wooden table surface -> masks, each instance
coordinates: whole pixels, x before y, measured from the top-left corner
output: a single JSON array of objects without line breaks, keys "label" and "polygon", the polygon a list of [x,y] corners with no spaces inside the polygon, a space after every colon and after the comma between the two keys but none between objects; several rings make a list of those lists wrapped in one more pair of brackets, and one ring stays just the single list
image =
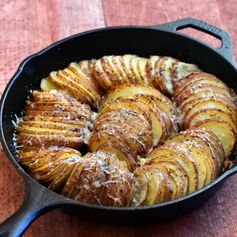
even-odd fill
[{"label": "wooden table surface", "polygon": [[[208,1],[192,0],[167,0],[163,1],[155,0],[50,0],[0,0],[0,89],[1,93],[20,63],[25,57],[42,49],[55,41],[79,32],[100,27],[118,25],[154,25],[186,17],[195,17],[212,24],[231,33],[233,40],[235,56],[237,56],[237,0],[212,0]],[[227,180],[223,187],[209,200],[196,210],[180,218],[166,222],[132,226],[103,224],[84,220],[70,215],[60,210],[55,210],[41,217],[31,225],[24,236],[31,237],[55,236],[59,237],[66,236],[80,236],[84,237],[93,236],[157,236],[161,237],[180,236],[204,237],[215,236],[221,237],[228,236],[237,236],[237,174]],[[17,210],[22,202],[24,189],[21,177],[13,167],[1,148],[0,153],[0,223]],[[197,36],[215,45],[219,44],[214,40],[197,32]]]}]

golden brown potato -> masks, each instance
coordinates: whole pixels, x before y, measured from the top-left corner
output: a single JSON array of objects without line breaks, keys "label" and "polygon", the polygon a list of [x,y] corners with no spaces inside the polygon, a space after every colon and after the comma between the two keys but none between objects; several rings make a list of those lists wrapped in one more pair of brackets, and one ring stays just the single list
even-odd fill
[{"label": "golden brown potato", "polygon": [[[196,65],[185,63],[171,57],[161,56],[151,56],[149,59],[135,55],[126,54],[103,56],[102,58],[70,63],[67,68],[52,73],[41,81],[41,91],[33,91],[31,99],[26,102],[24,117],[18,121],[16,139],[20,162],[28,168],[32,177],[46,185],[51,189],[62,193],[66,197],[92,204],[118,207],[123,206],[132,206],[151,205],[164,202],[182,197],[204,187],[214,181],[222,171],[231,165],[229,158],[235,146],[237,137],[237,118],[236,95],[227,85],[213,75],[201,71]],[[88,152],[83,158],[80,152],[71,148],[80,148],[84,144],[88,144]],[[100,112],[92,112],[92,107]],[[172,97],[172,101],[164,95]],[[179,128],[187,130],[179,132]]]},{"label": "golden brown potato", "polygon": [[236,125],[237,119],[237,108],[235,100],[236,96],[224,83],[213,75],[202,72],[195,72],[186,78],[182,79],[176,86],[173,97],[182,117],[183,129],[196,128],[204,128],[216,134],[216,135],[222,144],[224,148],[226,158],[230,157],[236,142],[237,134],[237,129]]},{"label": "golden brown potato", "polygon": [[111,146],[111,153],[114,147],[115,154],[123,153],[117,156],[122,160],[126,157],[129,168],[134,169],[135,163],[136,165],[137,156],[141,155],[145,155],[151,148],[153,144],[152,123],[151,117],[148,111],[143,107],[139,107],[134,101],[128,100],[124,100],[119,103],[115,102],[109,103],[111,104],[106,104],[100,112],[95,124],[90,142],[89,143],[89,147],[90,151],[94,152],[100,149],[104,149],[108,150],[109,143]]},{"label": "golden brown potato", "polygon": [[148,76],[151,80],[155,88],[159,89],[161,92],[167,95],[172,95],[174,92],[174,87],[176,83],[177,82],[181,79],[196,71],[199,71],[199,69],[196,65],[192,64],[189,64],[181,62],[171,57],[167,57],[151,56],[149,60],[148,61],[147,68]]},{"label": "golden brown potato", "polygon": [[[191,193],[211,183],[218,175],[223,162],[224,157],[221,153],[223,148],[214,134],[204,129],[195,129],[186,131],[172,137],[165,142],[165,144],[155,149],[147,155],[145,164],[141,168],[137,168],[134,173],[134,184],[135,188],[133,205],[150,205],[173,199],[176,199]],[[166,196],[164,193],[167,191]]]},{"label": "golden brown potato", "polygon": [[231,153],[232,154],[234,146],[236,142],[236,136],[230,124],[225,121],[220,121],[212,119],[208,119],[198,122],[195,126],[195,127],[200,128],[204,128],[208,130],[213,132],[218,137],[222,144],[224,149],[226,158],[230,157]]},{"label": "golden brown potato", "polygon": [[37,148],[47,148],[51,146],[65,146],[73,148],[78,148],[83,144],[87,143],[91,132],[93,122],[96,114],[92,112],[89,106],[78,102],[77,100],[64,93],[56,92],[52,93],[48,92],[33,91],[31,100],[26,103],[24,117],[20,120],[16,130],[17,130],[17,145],[27,149],[30,147]]},{"label": "golden brown potato", "polygon": [[132,206],[150,205],[163,202],[170,200],[176,186],[174,188],[175,183],[171,177],[167,175],[167,173],[160,169],[156,167],[150,166],[144,166],[136,169],[134,173],[134,194]]},{"label": "golden brown potato", "polygon": [[55,149],[40,150],[38,151],[34,150],[26,152],[19,152],[19,159],[20,163],[26,166],[30,172],[30,175],[35,179],[40,182],[48,184],[48,188],[56,191],[60,191],[64,185],[68,177],[77,163],[81,162],[82,158],[80,152],[76,150],[69,148],[53,148]]},{"label": "golden brown potato", "polygon": [[118,159],[114,154],[99,151],[95,153],[87,153],[84,157],[81,163],[78,163],[75,167],[67,181],[62,193],[64,196],[77,200],[88,203],[93,204],[109,206],[130,206],[132,201],[133,193],[132,173],[128,169],[125,162]]}]

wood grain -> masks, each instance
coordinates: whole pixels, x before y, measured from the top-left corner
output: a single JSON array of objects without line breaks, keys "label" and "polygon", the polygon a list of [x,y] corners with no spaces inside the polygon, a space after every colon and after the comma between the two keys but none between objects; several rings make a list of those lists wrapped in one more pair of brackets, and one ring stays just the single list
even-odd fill
[{"label": "wood grain", "polygon": [[[237,28],[235,23],[236,19],[237,1],[233,0],[224,1],[220,0],[203,1],[187,0],[180,1],[170,0],[163,1],[151,0],[76,0],[43,0],[39,1],[31,0],[0,0],[0,69],[1,73],[0,88],[0,94],[23,58],[35,52],[60,39],[79,32],[99,27],[117,25],[154,25],[186,17],[195,17],[206,21],[231,33],[233,38],[235,57],[237,54]],[[171,221],[160,223],[154,222],[150,224],[132,226],[122,225],[111,225],[98,223],[85,220],[70,215],[60,210],[53,211],[39,218],[27,231],[24,236],[31,237],[55,236],[59,237],[66,236],[81,236],[85,237],[94,236],[123,236],[127,237],[138,236],[157,236],[162,237],[181,236],[204,237],[215,236],[220,237],[237,236],[237,228],[236,224],[237,214],[237,201],[236,197],[237,191],[237,176],[233,176],[227,180],[223,187],[209,200],[200,207],[187,215]],[[20,176],[10,163],[1,147],[0,152],[0,223],[20,207],[23,196],[23,183]],[[213,44],[215,40],[196,32],[195,36]]]}]

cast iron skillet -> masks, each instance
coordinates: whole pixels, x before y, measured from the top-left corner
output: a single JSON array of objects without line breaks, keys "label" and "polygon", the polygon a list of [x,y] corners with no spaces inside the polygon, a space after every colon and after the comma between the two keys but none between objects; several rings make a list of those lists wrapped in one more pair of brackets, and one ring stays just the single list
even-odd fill
[{"label": "cast iron skillet", "polygon": [[[21,236],[30,224],[38,217],[51,209],[59,207],[64,207],[68,210],[73,209],[77,214],[95,218],[102,220],[110,220],[117,221],[126,220],[126,222],[145,220],[149,218],[162,219],[174,217],[188,211],[200,204],[219,188],[222,183],[231,175],[237,172],[237,166],[232,167],[211,184],[194,193],[178,199],[157,205],[140,207],[115,208],[90,205],[74,201],[66,198],[49,190],[42,185],[33,180],[20,165],[17,160],[13,143],[13,135],[14,127],[12,123],[15,114],[19,116],[23,108],[30,89],[35,89],[39,88],[41,78],[47,76],[50,71],[59,69],[67,66],[69,62],[82,59],[98,58],[104,55],[132,53],[142,56],[156,55],[167,55],[172,56],[184,61],[198,64],[204,71],[215,74],[237,92],[237,71],[233,57],[231,40],[229,35],[225,32],[213,26],[195,19],[188,18],[157,26],[141,27],[143,26],[133,26],[104,28],[83,33],[64,39],[31,56],[24,60],[6,88],[1,100],[0,115],[1,120],[0,122],[1,142],[6,153],[13,164],[24,179],[25,183],[25,198],[21,208],[0,226],[0,236]],[[207,33],[214,36],[222,41],[222,46],[219,48],[214,48],[198,40],[194,39],[176,31],[187,27],[191,27]]]}]

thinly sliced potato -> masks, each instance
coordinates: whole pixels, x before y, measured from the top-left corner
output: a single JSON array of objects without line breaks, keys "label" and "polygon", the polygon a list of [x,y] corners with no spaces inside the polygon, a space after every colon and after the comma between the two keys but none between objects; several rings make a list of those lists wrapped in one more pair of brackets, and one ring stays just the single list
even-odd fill
[{"label": "thinly sliced potato", "polygon": [[95,60],[97,61],[93,64],[92,75],[92,76],[97,83],[98,81],[98,83],[104,91],[107,91],[114,87],[113,86],[112,82],[111,82],[109,77],[107,76],[103,67],[102,61],[100,58],[99,60]]},{"label": "thinly sliced potato", "polygon": [[120,59],[123,69],[125,72],[130,83],[136,83],[136,78],[133,73],[131,66],[131,60],[136,57],[138,56],[135,55],[126,54],[122,56],[121,57]]},{"label": "thinly sliced potato", "polygon": [[185,89],[190,88],[194,89],[197,85],[198,86],[206,84],[211,85],[216,85],[218,86],[226,89],[229,90],[229,88],[220,80],[213,75],[202,72],[195,72],[197,73],[192,73],[191,75],[184,79],[183,83],[176,87],[175,94],[174,92],[174,97],[175,97],[185,90]]},{"label": "thinly sliced potato", "polygon": [[69,64],[68,68],[76,75],[81,82],[87,85],[87,86],[96,98],[99,100],[101,99],[100,96],[103,92],[96,82],[94,81],[89,68],[89,62],[86,60],[84,60],[87,66],[84,66],[83,64],[83,60],[82,62],[77,64],[77,63],[74,62]]},{"label": "thinly sliced potato", "polygon": [[207,119],[196,124],[196,127],[199,128],[206,128],[206,129],[211,131],[218,137],[222,144],[225,152],[226,158],[228,158],[231,154],[233,150],[236,141],[236,137],[232,128],[230,124],[224,121],[213,120],[211,119]]},{"label": "thinly sliced potato", "polygon": [[110,91],[109,92],[106,96],[106,103],[109,103],[116,100],[121,97],[132,98],[137,95],[152,95],[152,96],[160,98],[162,95],[159,91],[151,87],[143,86],[144,85],[130,84],[123,84],[125,85],[121,85]]},{"label": "thinly sliced potato", "polygon": [[[174,178],[177,182],[177,186],[179,187],[180,191],[180,196],[177,194],[176,198],[183,196],[185,196],[189,191],[189,179],[188,175],[189,175],[187,170],[185,170],[183,165],[179,163],[176,159],[172,159],[171,157],[167,156],[162,156],[162,154],[159,158],[155,159],[153,159],[150,163],[151,166],[155,166],[156,163],[161,163],[165,165],[171,172],[174,170],[176,170],[176,175],[173,176]],[[182,179],[178,179],[178,182],[177,179],[175,177],[177,174],[179,177],[182,176]],[[178,171],[180,172],[177,172]]]},{"label": "thinly sliced potato", "polygon": [[114,64],[113,59],[114,56],[105,56],[101,58],[101,62],[103,66],[103,68],[106,74],[109,78],[112,83],[112,85],[111,89],[117,86],[117,85],[124,84],[126,81],[125,82],[123,77],[122,77]]},{"label": "thinly sliced potato", "polygon": [[156,83],[156,82],[155,78],[157,74],[156,70],[158,69],[155,66],[156,62],[158,61],[160,57],[158,56],[151,56],[148,60],[147,62],[146,69],[148,79],[151,81],[154,86],[154,87],[158,89],[158,85],[157,87],[155,83]]},{"label": "thinly sliced potato", "polygon": [[[168,167],[165,167],[167,166],[163,164],[158,162],[154,162],[152,166],[151,167],[160,170],[165,175],[166,175],[169,186],[166,186],[166,188],[169,188],[168,192],[170,192],[169,199],[167,200],[174,199],[179,195],[180,195],[180,187],[178,187],[178,185],[174,176],[170,174]],[[165,200],[165,196],[161,193],[160,200],[162,203],[162,200]],[[150,165],[146,165],[149,167],[151,166]],[[167,182],[166,183],[167,185]]]},{"label": "thinly sliced potato", "polygon": [[122,109],[122,108],[131,110],[136,112],[141,115],[141,116],[145,118],[144,121],[144,122],[147,127],[149,123],[151,126],[151,118],[149,112],[140,107],[134,102],[128,100],[128,101],[125,100],[123,101],[118,102],[120,103],[114,102],[108,104],[107,102],[100,112],[102,114],[109,110],[119,108],[117,109]]},{"label": "thinly sliced potato", "polygon": [[133,200],[133,204],[134,206],[138,206],[142,205],[145,200],[146,200],[148,191],[148,178],[146,172],[143,171],[143,166],[142,168],[138,168],[134,173],[135,187],[135,194]]},{"label": "thinly sliced potato", "polygon": [[58,72],[51,72],[49,76],[50,80],[51,80],[58,85],[67,91],[71,94],[72,94],[76,93],[76,97],[79,101],[84,102],[86,101],[86,95],[84,91],[85,90],[80,90],[81,86],[80,87],[76,89],[74,85],[73,86],[67,82],[67,80],[62,76],[62,72],[60,71]]},{"label": "thinly sliced potato", "polygon": [[208,85],[208,84],[206,85],[201,85],[194,88],[188,88],[180,93],[175,99],[176,103],[179,104],[181,103],[192,95],[204,92],[210,92],[214,94],[217,93],[221,94],[226,97],[230,99],[231,100],[233,100],[233,96],[230,92],[223,88],[218,86],[212,85]]},{"label": "thinly sliced potato", "polygon": [[185,112],[184,120],[184,124],[187,124],[188,126],[190,118],[195,114],[201,111],[201,110],[210,109],[215,109],[220,110],[229,114],[232,118],[235,123],[237,120],[236,114],[236,110],[232,107],[228,105],[223,103],[223,102],[210,99],[210,100],[201,101],[201,102],[196,104],[191,108]]},{"label": "thinly sliced potato", "polygon": [[192,130],[189,131],[186,131],[172,137],[165,142],[165,145],[168,145],[173,143],[174,142],[181,142],[189,141],[196,142],[196,143],[198,147],[199,145],[206,155],[206,158],[204,159],[207,159],[210,167],[211,167],[211,181],[213,181],[219,174],[220,170],[218,164],[220,157],[218,160],[217,155],[218,155],[214,150],[212,146],[212,144],[208,143],[206,139],[205,141],[202,136],[198,136],[199,134],[192,132]]},{"label": "thinly sliced potato", "polygon": [[147,76],[146,71],[147,60],[148,61],[146,58],[140,58],[138,62],[138,68],[140,77],[142,81],[142,85],[152,86],[152,83]]},{"label": "thinly sliced potato", "polygon": [[17,141],[20,146],[28,148],[30,146],[33,148],[47,148],[53,146],[66,146],[74,148],[78,148],[83,144],[87,143],[87,140],[90,136],[93,113],[88,105],[82,104],[67,94],[58,92],[49,92],[33,91],[31,100],[27,101],[27,105],[25,107],[25,116],[20,120],[16,130],[17,130]]},{"label": "thinly sliced potato", "polygon": [[68,148],[60,148],[62,149],[56,148],[58,149],[53,149],[25,152],[19,152],[20,159],[20,163],[27,166],[30,171],[31,176],[40,182],[45,183],[49,183],[48,188],[53,190],[58,191],[62,188],[65,183],[67,178],[70,174],[77,163],[81,161],[82,158],[80,152],[76,150]]},{"label": "thinly sliced potato", "polygon": [[204,153],[200,147],[198,147],[196,143],[191,141],[186,141],[188,142],[181,142],[183,143],[178,142],[174,142],[168,145],[165,145],[171,149],[175,149],[179,152],[183,153],[187,156],[189,157],[197,163],[198,169],[198,189],[202,188],[203,187],[211,181],[211,167],[209,167],[207,160],[206,162],[206,158],[207,154]]},{"label": "thinly sliced potato", "polygon": [[98,150],[107,152],[113,154],[115,154],[117,158],[121,160],[121,161],[125,161],[129,170],[132,171],[136,168],[137,162],[134,157],[133,155],[132,157],[130,150],[123,144],[118,143],[120,142],[115,141],[115,142],[106,140],[104,143],[100,143],[97,149]]},{"label": "thinly sliced potato", "polygon": [[146,101],[139,100],[130,100],[128,99],[124,100],[120,99],[119,98],[118,103],[125,101],[130,101],[135,103],[141,108],[149,113],[151,118],[153,135],[153,146],[155,146],[160,142],[164,141],[166,138],[168,134],[167,133],[165,121],[163,119],[160,114],[160,111],[153,109],[150,104]]},{"label": "thinly sliced potato", "polygon": [[233,117],[230,113],[225,111],[225,112],[219,109],[203,109],[198,112],[194,113],[189,119],[187,122],[187,124],[184,124],[185,128],[188,128],[195,127],[195,126],[198,122],[203,121],[209,119],[228,122],[232,128],[235,134],[237,134],[237,131],[236,122],[234,122]]},{"label": "thinly sliced potato", "polygon": [[181,104],[183,105],[178,107],[184,112],[188,111],[190,109],[195,105],[200,102],[205,101],[212,100],[219,101],[227,105],[233,109],[234,110],[236,110],[236,106],[233,101],[226,97],[221,95],[221,96],[216,95],[215,97],[209,96],[207,96],[190,100],[191,99],[185,100],[188,101]]},{"label": "thinly sliced potato", "polygon": [[114,206],[126,206],[131,205],[132,199],[123,197],[130,197],[130,189],[133,185],[132,180],[132,175],[127,168],[124,162],[119,160],[114,154],[107,153],[99,151],[95,153],[87,153],[84,158],[81,164],[76,165],[72,173],[67,181],[65,186],[62,192],[62,194],[68,197],[73,198],[80,201],[92,204]]},{"label": "thinly sliced potato", "polygon": [[142,59],[139,57],[135,57],[133,58],[132,58],[130,62],[131,64],[130,63],[130,68],[133,74],[134,79],[135,77],[136,84],[140,84],[143,85],[143,81],[141,75],[140,69],[139,66],[139,61]]},{"label": "thinly sliced potato", "polygon": [[150,164],[154,167],[156,167],[162,170],[168,172],[166,173],[170,178],[170,180],[173,180],[173,190],[175,190],[175,192],[173,192],[172,199],[176,199],[181,197],[185,195],[187,191],[187,187],[185,185],[185,179],[187,179],[187,177],[184,177],[183,170],[179,168],[175,162],[162,161],[162,162],[157,161]]},{"label": "thinly sliced potato", "polygon": [[62,88],[58,86],[58,85],[51,81],[49,77],[45,78],[44,77],[41,81],[40,88],[44,91],[58,90],[62,90]]},{"label": "thinly sliced potato", "polygon": [[163,158],[161,157],[167,157],[178,162],[186,172],[189,184],[188,182],[188,193],[191,193],[197,190],[198,186],[198,171],[196,162],[186,155],[176,151],[175,149],[171,150],[171,149],[164,146],[162,146],[150,152],[147,156],[148,161],[145,163],[148,165],[152,162],[157,162],[155,161]]},{"label": "thinly sliced potato", "polygon": [[161,191],[162,183],[164,183],[163,177],[158,173],[158,171],[153,169],[152,171],[149,166],[147,170],[146,168],[146,174],[148,177],[148,187],[147,196],[144,202],[143,201],[143,205],[151,205],[155,203],[157,203],[157,196],[159,199],[162,189]]}]

